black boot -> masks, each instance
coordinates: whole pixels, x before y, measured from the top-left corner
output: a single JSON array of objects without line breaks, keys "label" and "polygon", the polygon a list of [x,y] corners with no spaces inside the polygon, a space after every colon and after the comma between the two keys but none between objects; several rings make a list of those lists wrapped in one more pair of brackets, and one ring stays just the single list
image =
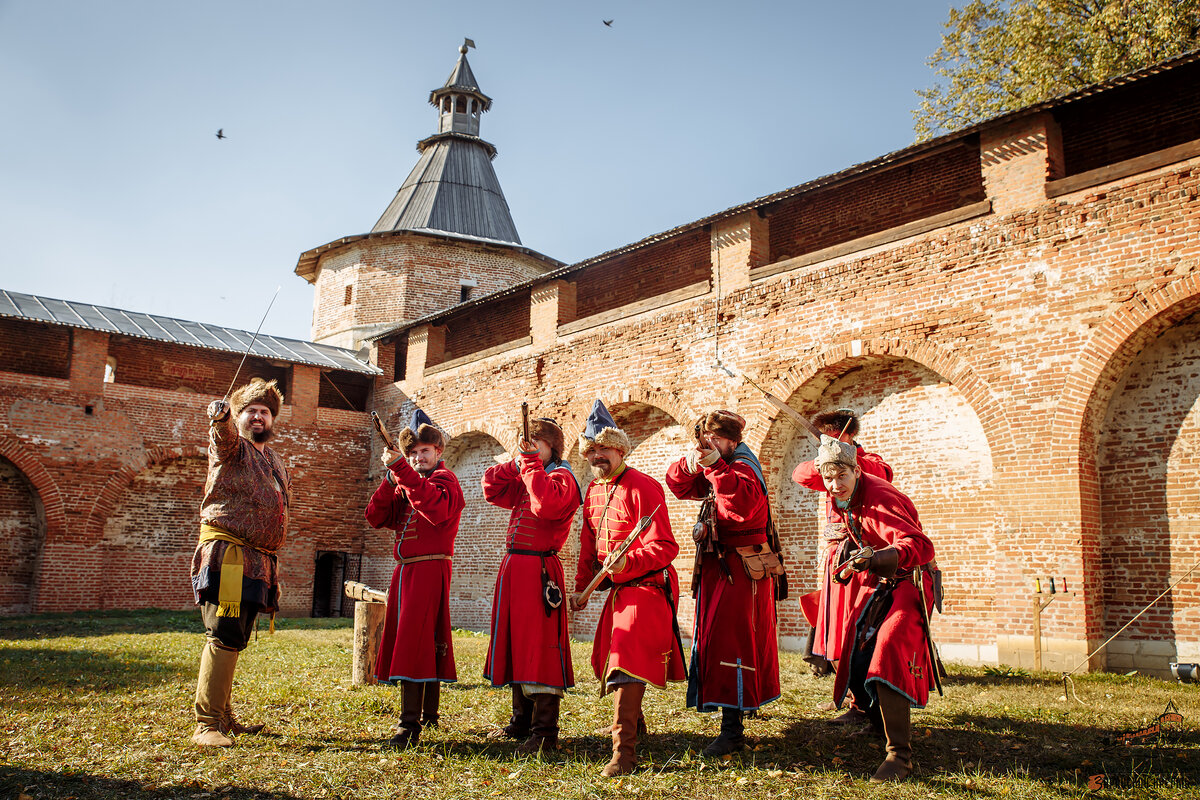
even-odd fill
[{"label": "black boot", "polygon": [[722,708],[722,717],[720,734],[701,754],[707,757],[722,757],[741,750],[745,747],[743,718],[741,709]]},{"label": "black boot", "polygon": [[439,728],[440,681],[432,681],[424,684],[424,690],[422,708],[422,728]]},{"label": "black boot", "polygon": [[412,747],[418,744],[421,728],[422,703],[424,691],[424,683],[410,681],[401,681],[401,711],[396,734],[389,741],[390,746],[400,749]]},{"label": "black boot", "polygon": [[512,739],[520,741],[524,741],[530,734],[531,725],[534,706],[533,700],[525,696],[520,684],[512,684],[512,715],[508,724],[502,728],[492,731],[487,735],[487,739]]}]

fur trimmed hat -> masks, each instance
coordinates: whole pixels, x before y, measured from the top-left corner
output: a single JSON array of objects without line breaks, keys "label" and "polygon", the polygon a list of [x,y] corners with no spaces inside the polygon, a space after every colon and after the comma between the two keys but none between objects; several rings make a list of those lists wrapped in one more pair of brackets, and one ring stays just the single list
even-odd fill
[{"label": "fur trimmed hat", "polygon": [[261,378],[253,378],[249,383],[240,387],[231,394],[229,399],[233,416],[237,418],[247,406],[253,403],[260,403],[269,408],[273,417],[277,417],[284,401],[284,397],[275,380],[266,381]]},{"label": "fur trimmed hat", "polygon": [[623,454],[628,454],[632,448],[632,444],[627,434],[617,426],[611,415],[600,399],[596,399],[585,425],[584,431],[580,434],[579,445],[580,455],[585,456],[595,446],[611,447],[622,451]]},{"label": "fur trimmed hat", "polygon": [[851,468],[857,468],[857,451],[855,446],[826,435],[822,435],[814,465],[819,471],[824,465],[835,464]]},{"label": "fur trimmed hat", "polygon": [[698,440],[704,433],[713,433],[731,440],[736,443],[740,443],[746,422],[745,418],[733,412],[725,410],[716,410],[700,417],[697,421],[695,427],[695,434]]},{"label": "fur trimmed hat", "polygon": [[841,408],[834,411],[823,412],[813,417],[812,422],[814,426],[821,430],[836,430],[840,434],[844,432],[851,437],[856,436],[860,428],[858,415],[853,409]]},{"label": "fur trimmed hat", "polygon": [[445,437],[441,430],[435,426],[427,414],[417,407],[413,413],[410,425],[398,433],[396,437],[396,444],[407,457],[418,444],[430,444],[440,450],[444,450],[446,442]]},{"label": "fur trimmed hat", "polygon": [[561,458],[565,448],[565,435],[560,426],[553,420],[549,418],[535,418],[530,420],[530,438],[539,439],[547,443],[551,450]]}]

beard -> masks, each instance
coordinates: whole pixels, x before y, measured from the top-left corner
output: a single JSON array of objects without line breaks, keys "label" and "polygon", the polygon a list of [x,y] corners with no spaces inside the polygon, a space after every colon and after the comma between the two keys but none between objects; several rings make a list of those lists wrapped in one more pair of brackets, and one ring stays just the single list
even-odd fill
[{"label": "beard", "polygon": [[605,478],[611,473],[613,466],[608,460],[599,460],[589,466],[594,478]]},{"label": "beard", "polygon": [[268,427],[256,432],[249,428],[241,430],[243,436],[258,444],[264,443],[271,439],[273,435],[273,429]]}]

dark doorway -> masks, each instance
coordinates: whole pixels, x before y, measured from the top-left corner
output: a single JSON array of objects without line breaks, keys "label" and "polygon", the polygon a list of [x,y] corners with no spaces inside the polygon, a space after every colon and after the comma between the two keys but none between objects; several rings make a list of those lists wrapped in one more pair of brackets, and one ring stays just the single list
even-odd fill
[{"label": "dark doorway", "polygon": [[345,580],[359,580],[361,565],[361,554],[333,551],[318,551],[316,554],[313,587],[312,617],[349,617],[353,615],[354,602],[345,596],[344,589]]}]

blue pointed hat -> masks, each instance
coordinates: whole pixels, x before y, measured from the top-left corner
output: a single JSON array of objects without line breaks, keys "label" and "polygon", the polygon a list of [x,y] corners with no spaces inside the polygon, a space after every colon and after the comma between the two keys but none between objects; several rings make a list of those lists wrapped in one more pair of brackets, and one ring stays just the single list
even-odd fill
[{"label": "blue pointed hat", "polygon": [[579,440],[580,455],[585,455],[595,446],[613,447],[620,450],[627,455],[632,448],[632,444],[627,434],[619,428],[611,415],[600,399],[596,399]]},{"label": "blue pointed hat", "polygon": [[443,451],[445,447],[445,437],[441,430],[434,424],[429,416],[421,408],[416,408],[413,412],[409,426],[397,434],[397,444],[406,455],[418,444],[431,444]]}]

